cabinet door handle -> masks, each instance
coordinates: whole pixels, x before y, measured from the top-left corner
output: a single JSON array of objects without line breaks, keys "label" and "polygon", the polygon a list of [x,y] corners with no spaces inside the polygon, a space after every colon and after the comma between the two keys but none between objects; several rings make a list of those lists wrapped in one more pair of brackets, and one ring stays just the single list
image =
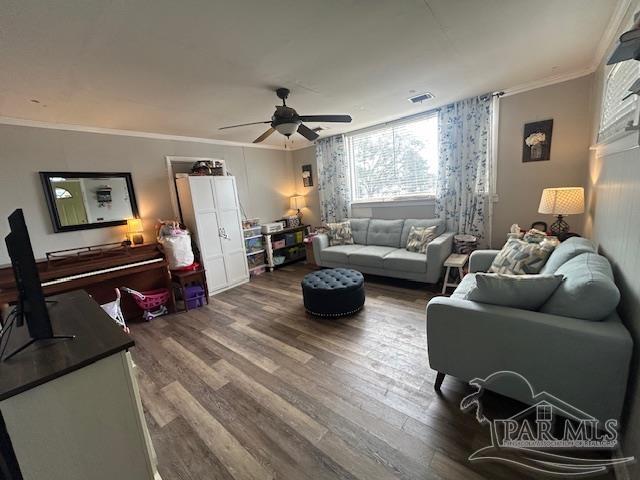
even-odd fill
[{"label": "cabinet door handle", "polygon": [[219,236],[228,240],[229,239],[230,239],[229,235],[226,232],[224,228],[220,227],[219,230]]}]

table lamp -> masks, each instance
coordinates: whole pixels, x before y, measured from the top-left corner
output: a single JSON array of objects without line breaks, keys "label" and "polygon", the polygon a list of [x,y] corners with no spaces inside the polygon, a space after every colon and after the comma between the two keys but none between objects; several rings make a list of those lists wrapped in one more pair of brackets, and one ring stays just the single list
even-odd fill
[{"label": "table lamp", "polygon": [[302,208],[306,207],[305,197],[301,195],[296,195],[291,197],[290,198],[290,208],[297,211],[296,215],[300,218],[300,222],[302,223],[302,217],[303,215],[301,211]]},{"label": "table lamp", "polygon": [[563,218],[565,215],[580,214],[584,212],[584,189],[581,187],[561,187],[559,188],[547,188],[543,190],[539,206],[538,213],[555,215],[558,219],[550,227],[551,233],[555,235],[565,233],[569,231],[569,225]]},{"label": "table lamp", "polygon": [[142,220],[138,218],[127,219],[127,227],[129,236],[129,240],[135,245],[142,244],[144,240],[142,233],[144,232],[143,227]]}]

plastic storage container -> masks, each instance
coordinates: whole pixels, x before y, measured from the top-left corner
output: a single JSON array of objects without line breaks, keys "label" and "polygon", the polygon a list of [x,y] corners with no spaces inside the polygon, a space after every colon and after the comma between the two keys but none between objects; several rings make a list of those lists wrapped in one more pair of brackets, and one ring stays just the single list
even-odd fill
[{"label": "plastic storage container", "polygon": [[256,226],[254,227],[250,227],[242,230],[245,238],[256,237],[256,236],[261,235],[261,228],[260,226]]},{"label": "plastic storage container", "polygon": [[259,237],[246,239],[245,241],[246,249],[247,253],[251,253],[262,250],[264,249],[263,238],[264,237]]},{"label": "plastic storage container", "polygon": [[286,243],[284,239],[280,240],[277,240],[272,243],[273,249],[278,249],[282,248],[286,246]]},{"label": "plastic storage container", "polygon": [[259,218],[252,218],[250,219],[246,219],[242,221],[242,228],[245,229],[253,228],[254,227],[259,226],[260,222],[259,223]]},{"label": "plastic storage container", "polygon": [[262,252],[257,254],[249,256],[247,258],[248,265],[249,269],[264,265],[265,263],[265,256],[264,252]]},{"label": "plastic storage container", "polygon": [[304,239],[304,232],[302,231],[297,231],[299,232],[295,232],[295,239],[296,243],[302,243]]}]

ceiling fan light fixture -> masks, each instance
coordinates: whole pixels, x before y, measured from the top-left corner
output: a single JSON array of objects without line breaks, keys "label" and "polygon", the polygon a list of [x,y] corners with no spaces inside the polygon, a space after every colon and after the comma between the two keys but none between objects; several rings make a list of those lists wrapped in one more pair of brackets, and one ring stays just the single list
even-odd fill
[{"label": "ceiling fan light fixture", "polygon": [[288,137],[296,132],[299,124],[296,122],[290,122],[288,123],[283,123],[279,124],[274,127],[279,133]]}]

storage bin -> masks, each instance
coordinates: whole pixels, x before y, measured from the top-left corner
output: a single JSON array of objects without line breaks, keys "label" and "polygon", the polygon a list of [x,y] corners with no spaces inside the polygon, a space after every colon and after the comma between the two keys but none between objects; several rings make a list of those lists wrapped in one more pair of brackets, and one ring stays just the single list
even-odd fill
[{"label": "storage bin", "polygon": [[250,253],[262,250],[264,249],[263,241],[263,237],[255,237],[257,238],[252,238],[245,240],[246,249],[247,253]]},{"label": "storage bin", "polygon": [[262,252],[257,254],[253,255],[247,257],[247,261],[249,269],[260,266],[265,264],[265,256],[264,252]]},{"label": "storage bin", "polygon": [[252,237],[259,235],[261,235],[261,227],[259,226],[254,226],[256,227],[252,227],[245,229],[243,229],[243,233],[245,238]]},{"label": "storage bin", "polygon": [[304,232],[302,231],[297,231],[299,232],[295,232],[295,239],[296,243],[302,243],[304,239]]},{"label": "storage bin", "polygon": [[285,242],[287,246],[290,245],[292,245],[296,243],[296,238],[294,233],[288,233],[284,235],[285,239]]},{"label": "storage bin", "polygon": [[259,266],[261,267],[254,268],[254,269],[250,271],[250,276],[255,276],[263,274],[266,270],[266,266]]},{"label": "storage bin", "polygon": [[283,239],[279,240],[277,240],[272,243],[273,249],[279,249],[285,247],[285,240]]},{"label": "storage bin", "polygon": [[286,257],[284,256],[275,256],[273,257],[274,265],[280,265],[284,263],[286,259]]},{"label": "storage bin", "polygon": [[259,218],[252,218],[250,219],[246,219],[242,221],[242,228],[245,229],[253,228],[254,227],[259,226]]}]

